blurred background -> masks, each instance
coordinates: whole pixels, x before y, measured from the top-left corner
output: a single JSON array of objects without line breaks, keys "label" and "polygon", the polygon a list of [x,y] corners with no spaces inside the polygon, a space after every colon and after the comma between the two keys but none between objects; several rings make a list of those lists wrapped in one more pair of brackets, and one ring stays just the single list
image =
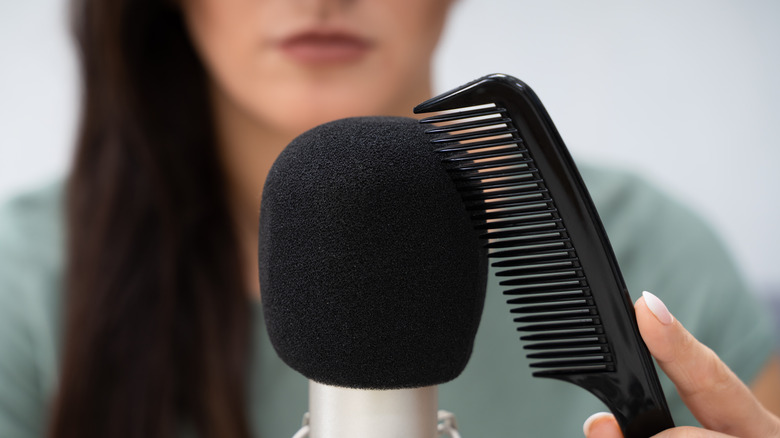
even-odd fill
[{"label": "blurred background", "polygon": [[[436,91],[452,88],[490,72],[509,73],[529,83],[543,101],[567,144],[577,160],[631,169],[697,210],[719,231],[757,291],[780,297],[780,276],[775,249],[780,248],[780,140],[780,3],[776,0],[589,0],[547,0],[541,1],[499,0],[458,0],[436,61]],[[78,81],[72,44],[68,35],[65,0],[30,0],[0,4],[0,202],[21,190],[64,175],[70,159],[78,107]]]}]

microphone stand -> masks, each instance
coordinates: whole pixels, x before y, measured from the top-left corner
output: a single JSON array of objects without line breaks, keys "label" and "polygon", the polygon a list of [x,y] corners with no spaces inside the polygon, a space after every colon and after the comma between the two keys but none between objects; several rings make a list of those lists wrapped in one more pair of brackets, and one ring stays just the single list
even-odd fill
[{"label": "microphone stand", "polygon": [[447,434],[454,438],[459,438],[453,415],[444,411],[438,412],[438,394],[436,386],[406,389],[377,390],[354,389],[331,386],[309,381],[309,411],[304,417],[304,425],[292,438],[356,438],[360,437],[385,438],[434,438]]}]

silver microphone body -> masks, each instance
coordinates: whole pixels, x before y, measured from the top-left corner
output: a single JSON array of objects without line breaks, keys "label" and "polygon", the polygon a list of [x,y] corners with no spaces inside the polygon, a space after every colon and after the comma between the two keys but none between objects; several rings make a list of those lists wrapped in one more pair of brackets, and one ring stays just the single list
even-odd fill
[{"label": "silver microphone body", "polygon": [[326,385],[309,381],[309,438],[434,438],[438,436],[437,429],[438,395],[437,386],[406,389],[374,390],[345,388]]}]

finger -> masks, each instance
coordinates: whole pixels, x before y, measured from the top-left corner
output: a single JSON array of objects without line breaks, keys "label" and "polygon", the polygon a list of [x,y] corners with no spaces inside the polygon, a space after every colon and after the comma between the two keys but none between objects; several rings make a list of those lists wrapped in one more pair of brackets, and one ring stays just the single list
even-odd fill
[{"label": "finger", "polygon": [[665,373],[674,383],[682,399],[693,414],[705,428],[739,437],[760,437],[775,436],[780,428],[777,418],[768,413],[755,398],[750,391],[728,367],[722,362],[712,350],[697,341],[669,312],[661,300],[646,291],[635,305],[639,329],[651,353]]},{"label": "finger", "polygon": [[677,427],[672,429],[669,429],[653,436],[653,438],[735,438],[731,435],[728,435],[718,432],[711,431],[704,429],[692,427]]},{"label": "finger", "polygon": [[591,415],[583,425],[583,431],[586,437],[587,438],[623,438],[621,431],[615,417],[611,414],[602,412]]}]

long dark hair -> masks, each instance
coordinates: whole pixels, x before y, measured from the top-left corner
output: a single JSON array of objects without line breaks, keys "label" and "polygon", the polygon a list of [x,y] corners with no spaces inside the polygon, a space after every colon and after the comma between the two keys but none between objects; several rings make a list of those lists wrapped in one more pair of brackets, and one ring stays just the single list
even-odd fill
[{"label": "long dark hair", "polygon": [[206,74],[188,36],[181,14],[172,0],[74,0],[72,11],[83,76],[82,116],[75,158],[67,189],[67,251],[64,340],[59,390],[51,406],[50,436],[54,438],[127,437],[170,437],[184,428],[195,429],[201,437],[249,437],[245,389],[249,351],[250,305],[243,279],[237,240],[226,200],[226,186],[217,153]]}]

